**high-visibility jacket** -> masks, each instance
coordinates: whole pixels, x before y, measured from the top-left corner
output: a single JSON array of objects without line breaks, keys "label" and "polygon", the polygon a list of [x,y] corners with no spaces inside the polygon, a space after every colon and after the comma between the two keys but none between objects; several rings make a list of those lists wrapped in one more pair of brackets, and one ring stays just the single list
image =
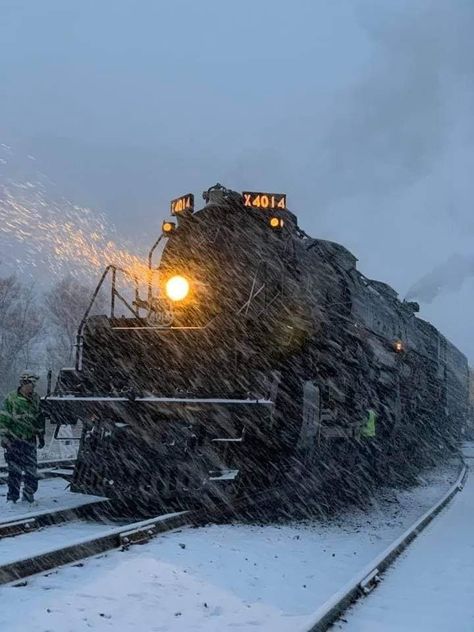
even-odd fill
[{"label": "high-visibility jacket", "polygon": [[372,438],[376,436],[376,426],[377,416],[374,410],[370,409],[367,412],[367,418],[362,422],[360,433],[361,437],[368,438]]},{"label": "high-visibility jacket", "polygon": [[3,408],[0,412],[0,434],[7,437],[20,439],[30,441],[36,437],[44,434],[45,430],[44,419],[40,412],[40,401],[38,395],[34,392],[31,398],[24,397],[19,391],[14,391],[6,396]]}]

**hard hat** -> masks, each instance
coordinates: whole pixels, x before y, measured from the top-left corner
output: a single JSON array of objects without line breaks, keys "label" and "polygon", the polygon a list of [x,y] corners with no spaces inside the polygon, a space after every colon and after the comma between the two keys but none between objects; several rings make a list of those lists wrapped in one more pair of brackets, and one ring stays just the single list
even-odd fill
[{"label": "hard hat", "polygon": [[20,376],[20,383],[23,384],[28,383],[32,383],[34,384],[40,379],[39,376],[29,371],[24,371]]}]

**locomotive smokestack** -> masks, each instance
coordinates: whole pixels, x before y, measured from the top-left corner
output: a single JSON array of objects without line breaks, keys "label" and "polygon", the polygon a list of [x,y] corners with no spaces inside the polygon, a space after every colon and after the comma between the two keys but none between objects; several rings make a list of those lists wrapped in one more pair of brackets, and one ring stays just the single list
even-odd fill
[{"label": "locomotive smokestack", "polygon": [[213,186],[208,189],[209,190],[203,192],[202,196],[206,203],[206,205],[217,205],[222,206],[228,205],[233,202],[241,201],[241,195],[234,191],[228,189],[219,183],[215,183],[217,184]]}]

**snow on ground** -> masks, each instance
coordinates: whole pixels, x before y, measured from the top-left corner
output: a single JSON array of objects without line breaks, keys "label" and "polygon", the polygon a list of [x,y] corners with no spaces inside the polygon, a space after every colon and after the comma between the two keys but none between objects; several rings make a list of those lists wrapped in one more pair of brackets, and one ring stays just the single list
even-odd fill
[{"label": "snow on ground", "polygon": [[369,511],[351,511],[328,522],[301,523],[282,526],[225,525],[179,530],[163,535],[142,546],[134,547],[125,553],[117,551],[88,560],[83,567],[72,566],[32,579],[26,587],[4,587],[0,589],[0,630],[7,632],[80,632],[92,629],[96,632],[115,631],[166,632],[240,630],[265,630],[283,632],[304,629],[313,612],[359,569],[367,563],[434,503],[456,477],[456,468],[445,467],[433,472],[419,489],[400,492],[385,490]]},{"label": "snow on ground", "polygon": [[31,505],[20,501],[15,504],[6,503],[7,489],[6,485],[0,486],[0,524],[33,516],[38,513],[63,509],[73,508],[82,505],[91,503],[101,499],[101,497],[76,493],[69,491],[67,482],[60,478],[54,478],[45,480],[39,481],[39,487],[35,496],[36,502]]},{"label": "snow on ground", "polygon": [[[77,520],[43,528],[32,532],[19,535],[13,538],[9,537],[0,539],[0,566],[5,564],[45,553],[55,549],[100,535],[115,530],[116,525],[112,526],[84,520]],[[1,632],[8,630],[8,626],[4,627],[0,625]],[[0,598],[0,610],[2,607]]]},{"label": "snow on ground", "polygon": [[[449,507],[436,517],[422,534],[385,574],[382,582],[368,598],[357,603],[346,615],[347,624],[338,624],[336,628],[349,632],[401,632],[405,631],[428,632],[445,632],[450,629],[459,632],[472,632],[474,628],[474,475],[467,480],[464,490],[456,496]],[[473,467],[474,457],[467,460]]]}]

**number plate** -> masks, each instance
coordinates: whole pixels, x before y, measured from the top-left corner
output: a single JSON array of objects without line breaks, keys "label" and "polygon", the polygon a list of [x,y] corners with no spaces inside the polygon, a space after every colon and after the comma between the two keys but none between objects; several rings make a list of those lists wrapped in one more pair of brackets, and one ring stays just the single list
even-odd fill
[{"label": "number plate", "polygon": [[176,215],[187,211],[194,212],[194,195],[190,193],[177,198],[172,200],[170,204],[171,215]]},{"label": "number plate", "polygon": [[242,195],[244,203],[244,206],[265,210],[286,209],[286,194],[282,194],[263,192],[243,192]]}]

